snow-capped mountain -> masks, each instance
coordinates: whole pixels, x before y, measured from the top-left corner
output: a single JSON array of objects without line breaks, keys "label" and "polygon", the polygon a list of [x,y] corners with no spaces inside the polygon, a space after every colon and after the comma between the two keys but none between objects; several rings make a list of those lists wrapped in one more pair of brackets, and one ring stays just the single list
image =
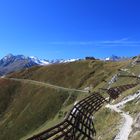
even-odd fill
[{"label": "snow-capped mountain", "polygon": [[68,60],[61,59],[57,59],[55,60],[51,60],[50,63],[53,64],[66,63],[75,62],[73,61],[78,61],[80,59],[66,59]]},{"label": "snow-capped mountain", "polygon": [[20,70],[27,68],[31,68],[29,67],[40,65],[45,66],[51,64],[67,63],[76,61],[77,60],[79,59],[71,59],[65,60],[61,59],[53,60],[49,61],[44,59],[43,60],[33,56],[27,57],[23,55],[17,55],[9,54],[7,55],[0,60],[0,74],[1,76],[6,74]]},{"label": "snow-capped mountain", "polygon": [[23,55],[15,55],[17,56],[10,54],[7,55],[0,60],[0,75],[4,75],[12,72],[20,70],[34,66],[39,65],[31,59],[32,58],[26,57]]},{"label": "snow-capped mountain", "polygon": [[38,59],[37,57],[31,56],[27,58],[31,59],[33,62],[34,62],[39,65],[49,65],[51,63],[49,61],[44,59],[45,60]]},{"label": "snow-capped mountain", "polygon": [[50,64],[49,61],[45,60],[38,59],[38,58],[33,56],[29,57],[27,57],[23,55],[17,55],[9,54],[7,55],[0,60],[1,63],[0,62],[0,66],[2,64],[15,62],[18,61],[22,60],[26,60],[30,62],[35,63],[39,65],[46,65]]},{"label": "snow-capped mountain", "polygon": [[105,61],[123,61],[129,59],[128,57],[121,57],[114,55],[111,56],[106,58],[105,57]]}]

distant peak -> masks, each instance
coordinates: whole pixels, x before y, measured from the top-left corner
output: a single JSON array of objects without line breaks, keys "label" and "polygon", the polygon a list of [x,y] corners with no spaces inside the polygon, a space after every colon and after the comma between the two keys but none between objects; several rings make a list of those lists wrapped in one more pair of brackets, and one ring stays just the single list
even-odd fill
[{"label": "distant peak", "polygon": [[39,59],[37,57],[33,56],[29,56],[29,58],[34,59]]},{"label": "distant peak", "polygon": [[3,59],[8,59],[14,56],[14,55],[10,53],[6,55]]},{"label": "distant peak", "polygon": [[120,56],[122,57],[115,55],[111,55],[111,56],[104,59],[107,61],[120,61],[129,59],[129,57]]},{"label": "distant peak", "polygon": [[6,57],[10,57],[14,56],[14,55],[10,53],[6,55]]}]

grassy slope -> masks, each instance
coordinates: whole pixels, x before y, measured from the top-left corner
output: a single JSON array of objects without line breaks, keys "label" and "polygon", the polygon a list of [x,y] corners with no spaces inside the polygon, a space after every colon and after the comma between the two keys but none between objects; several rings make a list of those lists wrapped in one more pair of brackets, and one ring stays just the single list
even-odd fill
[{"label": "grassy slope", "polygon": [[126,65],[127,65],[128,62],[105,62],[99,61],[95,60],[97,61],[79,61],[71,63],[66,64],[62,64],[52,65],[44,67],[34,67],[34,68],[10,75],[10,77],[22,78],[29,79],[46,82],[52,84],[61,86],[65,87],[74,88],[78,88],[85,87],[91,85],[94,87],[104,80],[110,75],[114,74],[118,69]]},{"label": "grassy slope", "polygon": [[[34,85],[21,83],[20,86],[18,82],[18,88],[17,86],[17,82],[12,82],[12,88],[9,88],[11,85],[7,87],[1,87],[0,90],[0,95],[4,94],[6,95],[0,96],[0,100],[2,100],[4,104],[0,106],[3,107],[3,111],[1,108],[2,115],[1,113],[0,122],[0,139],[3,140],[8,140],[12,138],[12,140],[16,140],[20,138],[30,132],[34,130],[48,120],[52,119],[59,111],[62,106],[64,102],[68,97],[70,93],[57,90],[49,88],[41,87]],[[12,93],[13,95],[10,94]],[[7,102],[10,101],[12,102]]]},{"label": "grassy slope", "polygon": [[[111,110],[104,107],[102,109],[95,114],[95,127],[97,131],[97,135],[95,140],[99,140],[97,139],[104,140],[112,140],[118,132],[119,131],[119,127],[122,121],[122,119],[118,113],[110,111]],[[131,116],[135,118],[135,117],[140,111],[139,104],[135,105],[135,100],[134,102],[130,102],[126,105],[124,109],[125,109],[126,112],[129,111],[131,115]],[[138,90],[139,88],[140,90],[140,85],[136,86],[138,87],[133,88],[122,93],[122,94],[114,103],[114,104],[121,101],[124,97],[128,96],[128,95],[136,93]],[[140,140],[139,139],[138,135],[136,135],[134,140]],[[131,140],[133,140],[133,139],[134,138],[130,139]]]},{"label": "grassy slope", "polygon": [[[129,112],[129,113],[133,118],[135,120],[137,115],[140,113],[140,100],[139,103],[137,99],[135,100],[134,100],[130,102],[128,102],[125,106],[123,110],[127,112]],[[138,130],[136,134],[131,136],[129,139],[130,140],[139,140],[140,136],[140,131]],[[138,89],[136,88],[137,91],[139,88],[140,90],[140,86],[138,86]],[[131,127],[135,129],[137,128],[134,128],[134,126]],[[137,93],[135,92],[133,91],[133,93]]]},{"label": "grassy slope", "polygon": [[[117,133],[119,127],[118,127],[121,122],[121,120],[120,115],[114,112],[111,112],[107,109],[104,108],[98,112],[95,116],[96,120],[95,121],[95,126],[98,131],[96,139],[105,140],[110,140],[114,138]],[[126,112],[129,111],[132,117],[135,119],[135,118],[140,111],[140,103],[136,104],[136,100],[133,101],[128,103],[127,103],[124,109]],[[140,81],[137,80],[133,78],[125,77],[126,78],[119,77],[119,78],[113,85],[112,83],[112,87],[122,85],[129,84],[133,83],[140,82]],[[128,95],[136,93],[140,88],[140,85],[139,85],[135,87],[122,93],[120,97],[114,102],[114,104],[121,101],[124,97],[128,96]],[[126,68],[127,68],[131,71],[130,72],[137,74],[135,75],[139,75],[140,74],[139,72],[140,64],[135,65],[137,66],[132,67],[128,65]],[[138,134],[130,138],[130,140],[139,140],[140,133],[136,133]],[[105,83],[101,83],[97,86],[98,88],[103,87],[107,87],[107,84]],[[123,74],[127,75],[131,75],[129,73],[125,72],[123,72]],[[110,78],[111,80],[111,77],[109,77],[108,80],[108,82]],[[104,133],[106,132],[111,132],[109,133]]]},{"label": "grassy slope", "polygon": [[98,140],[112,140],[115,135],[117,134],[118,130],[116,129],[119,129],[115,126],[118,126],[120,121],[120,119],[121,119],[119,114],[115,112],[112,112],[108,109],[104,107],[96,113],[95,118],[94,125],[95,123],[95,129],[97,130],[96,139],[96,140],[100,139]]},{"label": "grassy slope", "polygon": [[[0,113],[0,140],[8,140],[12,138],[12,140],[17,140],[26,135],[30,136],[43,130],[55,124],[64,118],[66,113],[72,106],[76,98],[81,99],[88,95],[83,94],[73,93],[69,92],[45,87],[31,84],[17,82],[6,80],[10,83],[5,85],[3,79],[1,79],[0,86],[0,99],[4,103],[0,106],[5,106]],[[103,80],[112,75],[120,68],[126,66],[128,62],[114,62],[88,61],[82,61],[66,64],[51,65],[44,67],[35,67],[10,75],[10,77],[23,78],[36,80],[45,82],[61,86],[72,88],[83,88],[91,85],[95,87],[100,83],[104,83]],[[11,95],[7,99],[7,93]],[[70,95],[72,96],[67,100]]]}]

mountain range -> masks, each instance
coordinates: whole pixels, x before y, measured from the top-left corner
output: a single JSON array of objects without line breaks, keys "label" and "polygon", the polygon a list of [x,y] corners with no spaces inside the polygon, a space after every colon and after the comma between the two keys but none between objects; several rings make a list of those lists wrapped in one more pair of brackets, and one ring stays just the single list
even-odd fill
[{"label": "mountain range", "polygon": [[[123,140],[129,135],[130,139],[128,140],[139,140],[140,136],[140,84],[140,79],[136,76],[140,76],[140,57],[137,56],[130,60],[126,61],[111,61],[99,60],[89,57],[86,59],[70,63],[53,64],[48,66],[37,66],[27,69],[6,75],[0,78],[0,140],[26,140],[43,132],[55,126],[65,120],[71,109],[76,103],[92,94],[96,93],[104,97],[107,101],[98,111],[93,107],[91,108],[95,109],[93,121],[88,123],[89,126],[93,126],[97,132],[93,139],[112,140],[116,139]],[[18,62],[29,60],[37,60],[33,57],[29,57],[9,55],[5,57],[4,56],[2,65],[7,67]],[[111,93],[107,91],[114,91],[114,94],[120,94],[116,100],[110,100],[109,104],[108,99]],[[138,85],[132,89],[124,90],[131,85]],[[64,132],[72,128],[70,127],[69,126],[64,131],[55,136],[60,136]],[[92,101],[88,99],[89,105],[94,104],[97,100]],[[96,103],[98,105],[103,102],[102,101]],[[129,123],[128,119],[133,121]],[[86,130],[84,126],[82,130]],[[136,95],[139,98],[134,98]],[[90,111],[91,107],[87,109]],[[37,64],[37,61],[33,63]],[[74,131],[78,133],[78,130]],[[48,135],[42,135],[46,137]],[[53,135],[52,139],[54,139]]]},{"label": "mountain range", "polygon": [[[67,63],[73,62],[78,60],[80,59],[67,59],[69,60],[61,59],[52,60],[40,59],[39,58],[32,56],[28,57],[23,55],[17,55],[9,54],[7,55],[0,60],[0,76],[6,75],[6,74],[10,73],[24,69],[39,65],[44,66],[52,64]],[[130,58],[125,57],[120,57],[113,55],[110,57],[108,57],[103,60],[106,61],[123,61]]]},{"label": "mountain range", "polygon": [[46,66],[44,65],[54,64],[65,63],[72,62],[77,60],[79,59],[71,59],[65,60],[61,59],[53,60],[49,61],[44,59],[43,60],[33,56],[27,57],[23,55],[17,55],[9,54],[7,55],[0,60],[0,74],[1,76],[12,72],[17,71],[28,68],[39,65]]},{"label": "mountain range", "polygon": [[113,55],[104,59],[106,60],[104,61],[122,61],[130,59],[129,57],[121,57],[119,56]]}]

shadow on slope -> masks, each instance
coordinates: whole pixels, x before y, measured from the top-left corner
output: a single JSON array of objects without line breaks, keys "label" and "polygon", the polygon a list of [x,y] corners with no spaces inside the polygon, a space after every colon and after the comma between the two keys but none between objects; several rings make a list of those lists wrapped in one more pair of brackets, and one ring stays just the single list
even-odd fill
[{"label": "shadow on slope", "polygon": [[60,109],[65,101],[68,97],[70,93],[59,90],[38,86],[31,84],[20,83],[2,79],[0,79],[0,109],[0,139],[3,140],[10,140],[8,139],[16,140],[24,136],[31,131],[33,131],[41,125],[48,120],[52,119],[57,113]]}]

